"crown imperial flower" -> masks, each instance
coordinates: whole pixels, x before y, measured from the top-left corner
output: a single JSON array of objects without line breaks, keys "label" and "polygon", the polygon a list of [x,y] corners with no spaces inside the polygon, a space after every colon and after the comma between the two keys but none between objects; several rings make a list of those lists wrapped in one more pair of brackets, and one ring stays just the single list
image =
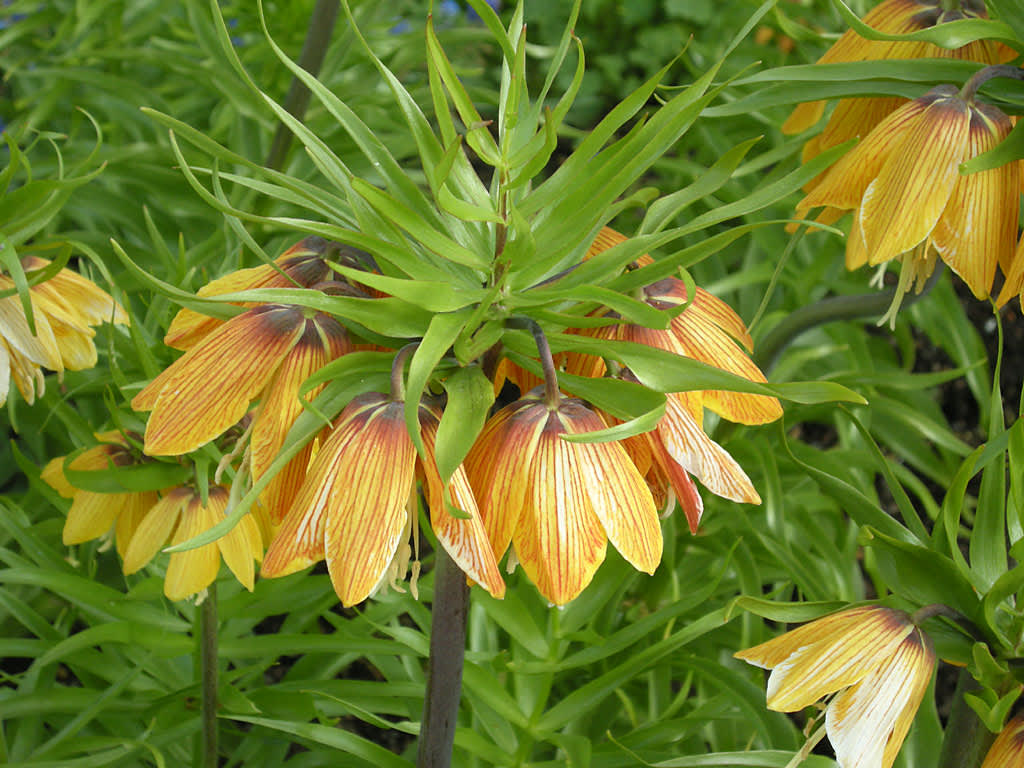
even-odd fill
[{"label": "crown imperial flower", "polygon": [[940,86],[894,111],[829,170],[796,208],[801,215],[809,209],[826,205],[825,218],[834,220],[848,209],[854,211],[854,221],[847,243],[846,266],[852,270],[864,264],[877,265],[899,257],[903,265],[899,294],[905,293],[915,278],[919,284],[931,274],[937,255],[965,281],[977,298],[988,297],[997,264],[1009,270],[1015,245],[1021,172],[1019,161],[967,176],[959,173],[960,164],[999,144],[1013,127],[1007,117],[995,107],[966,101],[953,86]]},{"label": "crown imperial flower", "polygon": [[[193,539],[224,520],[229,496],[228,489],[220,486],[210,487],[205,502],[198,490],[184,486],[170,489],[145,514],[132,534],[124,554],[123,571],[129,575],[141,569],[166,545],[177,545]],[[263,553],[263,542],[258,524],[251,513],[243,516],[230,531],[214,542],[171,554],[164,581],[164,595],[172,600],[180,600],[204,590],[216,579],[222,558],[236,578],[247,590],[252,591],[254,585],[255,561],[259,561]]]},{"label": "crown imperial flower", "polygon": [[334,428],[314,458],[306,478],[267,553],[260,573],[267,577],[285,576],[325,558],[334,588],[344,606],[355,605],[368,597],[388,576],[404,570],[410,535],[416,536],[415,486],[418,473],[423,478],[432,528],[442,546],[467,576],[499,598],[505,589],[466,475],[461,466],[453,474],[448,488],[452,504],[467,514],[468,518],[454,517],[446,508],[433,450],[440,414],[423,404],[419,409],[419,421],[425,452],[424,459],[419,459],[405,423],[404,402],[376,393],[369,393],[353,399],[335,421]]},{"label": "crown imperial flower", "polygon": [[604,422],[578,399],[561,397],[551,404],[539,388],[496,413],[485,426],[467,458],[466,467],[492,547],[499,560],[513,544],[518,561],[543,596],[559,606],[569,602],[587,586],[604,557],[609,539],[627,561],[640,570],[652,574],[661,560],[662,536],[653,498],[642,476],[619,443],[580,443],[563,440],[562,435],[574,435],[604,429]]},{"label": "crown imperial flower", "polygon": [[890,768],[902,744],[934,671],[935,655],[929,639],[904,612],[879,606],[864,606],[835,613],[804,625],[767,642],[736,653],[735,657],[771,671],[767,686],[767,708],[784,712],[798,711],[831,694],[826,711],[826,731],[841,768]]},{"label": "crown imperial flower", "polygon": [[[93,367],[98,362],[92,326],[111,321],[117,324],[127,324],[128,316],[112,297],[86,278],[69,269],[61,269],[51,279],[29,286],[29,293],[35,329],[33,334],[12,278],[0,272],[0,294],[10,291],[12,295],[0,297],[0,407],[7,401],[12,377],[23,398],[30,405],[44,392],[45,384],[42,369],[47,368],[62,375],[64,370],[82,370]],[[47,260],[29,255],[20,261],[26,272],[42,270],[51,263]]]}]

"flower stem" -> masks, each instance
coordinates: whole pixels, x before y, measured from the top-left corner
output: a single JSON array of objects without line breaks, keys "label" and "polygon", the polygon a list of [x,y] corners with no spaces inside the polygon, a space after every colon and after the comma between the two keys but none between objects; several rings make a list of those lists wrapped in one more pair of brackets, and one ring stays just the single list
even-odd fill
[{"label": "flower stem", "polygon": [[461,691],[469,600],[469,590],[465,575],[444,549],[438,546],[435,557],[435,574],[430,651],[427,674],[427,684],[418,750],[418,768],[446,768],[450,766]]},{"label": "flower stem", "polygon": [[218,633],[217,588],[214,582],[208,587],[206,599],[200,604],[200,652],[202,695],[201,707],[203,756],[201,765],[205,768],[218,768],[218,733],[217,710],[218,670]]},{"label": "flower stem", "polygon": [[[793,311],[767,333],[758,342],[752,359],[763,370],[768,370],[785,347],[802,334],[820,325],[841,320],[849,320],[882,314],[891,304],[896,290],[890,289],[879,292],[826,298]],[[929,294],[942,271],[938,264],[920,293],[908,296],[902,306],[908,306]]]},{"label": "flower stem", "polygon": [[966,669],[961,668],[953,698],[952,708],[945,727],[945,733],[938,761],[937,768],[979,768],[995,737],[983,724],[978,716],[964,698],[964,694],[977,690],[981,687]]},{"label": "flower stem", "polygon": [[965,101],[972,102],[977,92],[984,83],[993,78],[1002,77],[1020,80],[1024,80],[1024,69],[1007,65],[992,65],[979,70],[965,83],[958,96]]},{"label": "flower stem", "polygon": [[557,372],[553,360],[549,344],[541,328],[535,323],[531,323],[531,330],[536,343],[545,381],[545,401],[550,408],[556,408],[560,401]]},{"label": "flower stem", "polygon": [[[316,76],[322,65],[339,10],[339,0],[317,0],[311,17],[303,47],[298,62],[301,68]],[[265,164],[268,168],[279,170],[284,164],[293,136],[292,131],[283,123],[279,123]],[[301,121],[309,104],[310,92],[300,79],[294,76],[283,105],[287,111]]]}]

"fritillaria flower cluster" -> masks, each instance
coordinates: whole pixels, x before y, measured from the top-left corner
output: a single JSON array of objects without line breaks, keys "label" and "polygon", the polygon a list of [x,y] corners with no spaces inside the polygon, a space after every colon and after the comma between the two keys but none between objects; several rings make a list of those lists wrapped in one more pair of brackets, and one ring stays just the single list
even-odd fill
[{"label": "fritillaria flower cluster", "polygon": [[[999,108],[976,99],[979,86],[992,76],[1020,77],[1021,69],[998,65],[1015,57],[1014,52],[995,41],[977,40],[959,48],[947,49],[914,40],[868,41],[850,30],[820,59],[819,63],[934,57],[955,58],[987,65],[962,88],[943,84],[912,100],[889,98],[852,98],[840,100],[823,130],[804,145],[805,161],[849,139],[860,138],[859,143],[806,187],[806,195],[796,208],[801,217],[818,208],[817,221],[829,224],[852,212],[852,221],[846,247],[847,269],[898,261],[902,270],[893,305],[885,319],[893,318],[903,295],[915,287],[919,292],[940,258],[980,300],[990,295],[998,266],[1007,278],[997,303],[1003,304],[1024,288],[1024,269],[1017,240],[1019,201],[1023,178],[1020,160],[970,174],[961,173],[961,165],[998,146],[1009,134],[1014,124]],[[913,0],[886,0],[865,16],[864,22],[883,33],[904,34],[966,18],[985,18],[985,9],[966,4],[959,10],[946,10],[938,4]],[[796,133],[819,122],[825,103],[811,102],[799,105],[782,129]]]},{"label": "fritillaria flower cluster", "polygon": [[[342,604],[356,605],[386,584],[398,588],[409,567],[419,568],[418,487],[422,489],[432,533],[470,580],[499,598],[506,588],[497,563],[507,554],[550,602],[563,606],[584,590],[604,558],[608,541],[637,569],[652,574],[661,562],[662,536],[658,510],[679,499],[694,533],[704,510],[697,483],[725,498],[754,504],[761,500],[745,472],[702,429],[704,407],[745,425],[769,422],[782,414],[777,400],[761,395],[705,391],[668,394],[665,415],[653,431],[624,441],[578,442],[563,439],[605,429],[616,420],[580,399],[562,393],[545,341],[540,352],[549,369],[541,386],[495,412],[451,476],[442,479],[434,452],[445,401],[431,395],[418,403],[417,435],[410,435],[403,381],[405,353],[397,355],[390,392],[357,395],[319,436],[302,447],[274,477],[263,477],[282,449],[306,399],[317,396],[323,383],[304,393],[302,383],[328,363],[366,346],[330,314],[285,302],[238,301],[238,314],[224,321],[186,308],[172,320],[165,342],[186,353],[139,391],[131,406],[150,413],[143,436],[103,435],[100,445],[70,460],[69,470],[101,470],[155,460],[176,461],[214,439],[264,488],[246,521],[215,542],[173,553],[165,581],[166,595],[176,599],[200,591],[213,580],[221,556],[242,585],[252,588],[252,562],[261,560],[264,577],[284,576],[324,560]],[[163,546],[183,543],[223,520],[229,495],[225,487],[184,483],[143,493],[103,494],[70,485],[59,462],[48,467],[45,478],[72,502],[64,538],[69,545],[100,536],[113,527],[126,572],[138,571]],[[620,321],[605,326],[595,337],[644,344],[705,362],[760,383],[765,379],[743,350],[752,343],[742,322],[725,304],[699,289],[694,301],[672,317],[669,329],[656,331]],[[370,300],[382,294],[336,274],[336,263],[368,273],[372,261],[319,238],[306,238],[267,266],[242,270],[209,283],[198,294],[206,299],[259,288],[302,288]],[[645,289],[645,301],[657,309],[674,309],[689,303],[683,282],[669,277]],[[569,372],[604,376],[603,361],[586,355],[558,355],[559,365]],[[623,236],[605,228],[587,256],[623,241]],[[501,368],[522,384],[528,374],[505,361]],[[614,375],[636,381],[629,368],[619,368]]]}]

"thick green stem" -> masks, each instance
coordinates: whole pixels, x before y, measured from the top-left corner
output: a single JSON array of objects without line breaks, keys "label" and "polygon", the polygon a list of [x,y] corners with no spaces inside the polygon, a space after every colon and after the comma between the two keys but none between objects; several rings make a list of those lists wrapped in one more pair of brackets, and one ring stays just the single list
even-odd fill
[{"label": "thick green stem", "polygon": [[[874,293],[827,298],[793,311],[758,341],[753,358],[755,363],[763,370],[768,370],[785,347],[803,333],[815,327],[835,321],[882,315],[891,305],[895,292],[890,289]],[[907,297],[902,306],[907,306],[922,298],[929,293],[942,271],[938,265],[920,293]]]},{"label": "thick green stem", "polygon": [[202,763],[203,768],[218,768],[218,732],[217,709],[218,671],[218,624],[216,583],[208,586],[208,594],[200,607],[200,652],[202,695],[201,707],[203,756]]},{"label": "thick green stem", "polygon": [[966,669],[961,669],[954,694],[952,708],[945,729],[945,733],[937,768],[979,768],[995,737],[984,725],[974,711],[964,699],[964,694],[981,688]]},{"label": "thick green stem", "polygon": [[[339,0],[317,0],[311,18],[301,54],[298,61],[299,66],[314,76],[318,74],[324,59],[339,10]],[[279,171],[284,164],[293,136],[292,131],[282,122],[278,127],[265,163],[266,167]],[[308,106],[311,94],[308,88],[296,77],[292,81],[283,106],[292,115],[301,121]]]},{"label": "thick green stem", "polygon": [[465,575],[444,549],[439,546],[436,556],[432,625],[427,677],[427,686],[419,741],[418,768],[450,768],[461,690],[469,600],[469,589]]}]

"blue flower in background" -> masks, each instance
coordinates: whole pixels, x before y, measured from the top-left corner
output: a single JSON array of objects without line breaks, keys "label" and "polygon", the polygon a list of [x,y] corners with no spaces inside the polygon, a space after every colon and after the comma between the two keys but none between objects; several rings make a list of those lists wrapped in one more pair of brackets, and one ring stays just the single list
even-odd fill
[{"label": "blue flower in background", "polygon": [[[470,23],[481,23],[482,19],[476,11],[468,5],[464,6],[459,0],[440,0],[434,7],[435,22],[441,27],[451,26],[464,12],[466,21]],[[398,19],[390,30],[391,34],[397,35],[409,32],[413,28],[407,19]],[[497,12],[502,6],[501,0],[484,0],[488,5]]]}]

